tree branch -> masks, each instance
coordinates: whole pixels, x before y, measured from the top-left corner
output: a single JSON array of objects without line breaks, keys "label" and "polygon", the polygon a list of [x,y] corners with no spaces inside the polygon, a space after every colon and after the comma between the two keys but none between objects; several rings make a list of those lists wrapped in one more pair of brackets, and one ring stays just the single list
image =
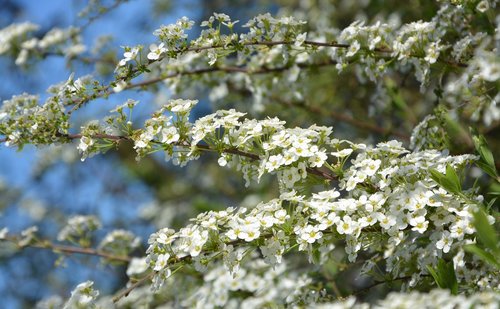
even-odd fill
[{"label": "tree branch", "polygon": [[273,97],[273,100],[275,100],[279,103],[288,106],[300,108],[313,113],[320,115],[327,115],[336,120],[347,123],[353,126],[363,130],[377,133],[384,136],[393,135],[408,141],[410,140],[410,136],[404,133],[385,128],[366,122],[358,120],[352,117],[345,114],[329,110],[330,111],[326,111],[318,107],[307,105],[303,102],[288,102],[281,99],[282,98]]},{"label": "tree branch", "polygon": [[[241,72],[249,74],[256,74],[273,72],[285,70],[290,67],[285,67],[273,69],[265,69],[261,71],[252,72],[244,68],[238,67],[228,67],[226,68],[207,68],[191,71],[193,72],[180,72],[164,77],[157,78],[147,81],[127,86],[125,89],[129,89],[144,86],[158,82],[165,79],[183,75],[200,74],[218,71],[227,72]],[[97,93],[89,98],[75,102],[75,105],[73,109],[69,111],[70,114],[82,105],[91,100],[112,94],[111,85],[106,85],[101,92]],[[335,42],[327,42],[305,41],[302,46],[319,47],[341,48],[345,49],[351,46],[348,44],[342,44]],[[176,53],[197,52],[213,49],[227,48],[230,45],[212,45],[210,46],[202,46],[198,47],[194,46],[190,46],[177,50]],[[260,42],[246,42],[241,45],[246,46],[268,46],[289,45],[293,46],[296,42],[282,41],[262,41]],[[462,68],[467,68],[467,64],[438,59],[438,62],[441,62],[451,66]],[[372,50],[378,53],[389,54],[394,52],[390,49],[376,48]],[[147,65],[162,61],[166,57],[155,60],[149,60]],[[135,69],[130,72],[129,76],[133,76],[140,71]],[[415,55],[409,55],[413,57],[421,58],[421,56]],[[328,64],[335,64],[335,60]],[[124,78],[120,81],[126,81]]]},{"label": "tree branch", "polygon": [[144,277],[138,280],[127,288],[112,298],[113,303],[117,303],[120,299],[127,296],[136,288],[140,285],[149,280],[154,276],[155,272],[152,272],[150,273]]},{"label": "tree branch", "polygon": [[9,241],[13,243],[20,248],[30,247],[34,248],[45,249],[53,251],[54,253],[79,254],[96,256],[116,261],[125,262],[127,263],[131,261],[131,257],[127,256],[120,256],[111,254],[99,249],[78,247],[76,246],[62,245],[53,243],[47,240],[36,240],[36,243],[20,244],[20,240],[16,237],[7,237],[2,240]]}]

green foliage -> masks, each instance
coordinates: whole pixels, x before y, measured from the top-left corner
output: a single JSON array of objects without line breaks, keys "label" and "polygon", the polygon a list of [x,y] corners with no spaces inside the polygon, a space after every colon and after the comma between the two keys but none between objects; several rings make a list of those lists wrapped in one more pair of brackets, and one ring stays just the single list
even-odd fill
[{"label": "green foliage", "polygon": [[447,165],[445,174],[443,174],[434,169],[430,169],[429,171],[431,174],[431,178],[435,181],[442,187],[446,190],[451,193],[458,194],[462,194],[461,184],[458,176],[454,168],[449,165]]},{"label": "green foliage", "polygon": [[457,279],[455,273],[453,261],[447,262],[443,259],[438,259],[438,263],[436,268],[432,268],[431,266],[427,266],[428,271],[434,279],[437,285],[441,288],[445,289],[449,289],[453,295],[458,295],[458,284]]}]

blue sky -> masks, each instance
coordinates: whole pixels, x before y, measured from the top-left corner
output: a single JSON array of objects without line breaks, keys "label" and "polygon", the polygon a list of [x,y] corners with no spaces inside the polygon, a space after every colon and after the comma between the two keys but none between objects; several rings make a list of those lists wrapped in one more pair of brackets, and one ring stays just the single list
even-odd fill
[{"label": "blue sky", "polygon": [[[138,207],[152,198],[148,189],[139,183],[128,182],[124,171],[110,160],[98,158],[79,163],[73,168],[58,163],[43,180],[33,180],[33,169],[37,163],[39,150],[29,145],[21,152],[1,145],[0,150],[0,178],[10,187],[20,190],[24,198],[37,198],[48,206],[67,213],[94,214],[102,218],[105,226],[112,223],[118,218],[122,221],[133,220],[137,215]],[[173,22],[179,17],[193,13],[179,8],[168,17],[152,21],[143,28],[137,26],[138,16],[145,18],[151,14],[151,1],[131,0],[92,24],[85,30],[84,41],[90,47],[100,34],[111,34],[114,38],[114,46],[147,44],[156,40],[152,33],[155,27]],[[2,85],[0,89],[0,100],[9,99],[11,95],[26,92],[40,94],[42,101],[47,95],[45,91],[50,85],[66,80],[72,72],[66,66],[64,59],[51,56],[29,71],[12,71],[5,59],[0,59],[0,70],[6,78],[2,78]],[[40,298],[60,291],[51,290],[43,281],[48,278],[37,278],[27,270],[29,261],[26,256],[17,256],[0,265],[0,295],[2,295],[2,308],[16,308],[20,306],[19,297]],[[53,0],[39,1],[21,0],[17,2],[23,6],[23,13],[16,17],[16,22],[30,21],[41,25],[42,29],[46,30],[55,25],[62,27],[73,25],[81,25],[85,22],[76,17],[83,1]],[[14,233],[37,222],[18,203],[14,203],[0,211],[0,227],[7,226]],[[103,281],[101,288],[105,290],[111,287],[103,278],[110,274],[105,271],[84,268],[70,260],[67,269],[61,268],[52,272],[61,278],[68,278],[68,270],[76,266],[77,271],[71,270],[69,285],[74,285],[79,281],[94,279]],[[127,186],[127,194],[120,201],[105,192],[104,179],[91,174],[96,171],[109,174],[111,181],[123,181]],[[55,256],[50,253],[36,252],[37,258],[49,265],[54,262]],[[142,225],[137,228],[135,232],[142,235],[144,242],[153,228]],[[114,103],[139,96],[133,93],[124,93],[113,98]],[[82,183],[67,183],[76,174],[88,180]],[[53,227],[41,224],[48,234],[57,232]],[[76,67],[75,77],[90,73]],[[64,286],[66,294],[72,286]],[[104,110],[110,110],[113,106],[106,106]],[[23,284],[23,288],[11,287]],[[18,295],[8,294],[14,290]]]}]

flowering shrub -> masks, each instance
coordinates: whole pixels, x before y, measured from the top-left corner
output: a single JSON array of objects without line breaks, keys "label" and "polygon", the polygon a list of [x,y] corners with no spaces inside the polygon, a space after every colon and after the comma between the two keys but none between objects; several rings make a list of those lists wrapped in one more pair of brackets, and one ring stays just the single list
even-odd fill
[{"label": "flowering shrub", "polygon": [[[175,307],[246,307],[287,306],[384,308],[438,306],[436,302],[459,307],[498,305],[500,298],[500,245],[494,227],[499,217],[493,201],[483,195],[485,187],[471,181],[471,171],[499,182],[494,157],[482,135],[465,133],[471,146],[466,152],[450,153],[449,122],[468,124],[484,132],[499,123],[500,37],[500,18],[496,1],[441,1],[439,9],[430,20],[402,23],[354,21],[344,29],[318,28],[302,19],[261,14],[240,26],[226,14],[216,13],[200,25],[201,31],[193,36],[195,22],[185,17],[153,31],[157,41],[146,48],[142,45],[123,47],[123,55],[116,63],[113,80],[106,84],[94,76],[70,77],[64,82],[50,87],[48,98],[42,103],[39,96],[25,93],[4,101],[0,109],[0,133],[5,146],[21,149],[26,145],[70,144],[77,148],[83,160],[127,144],[134,149],[137,161],[160,152],[174,165],[183,167],[209,153],[216,153],[218,166],[238,172],[250,188],[269,177],[278,184],[278,195],[249,205],[202,212],[180,229],[163,226],[149,237],[146,251],[136,256],[141,240],[129,231],[121,229],[109,232],[94,249],[94,232],[103,226],[96,216],[72,216],[56,240],[71,243],[74,247],[41,239],[34,228],[13,236],[4,228],[0,238],[23,247],[49,248],[57,252],[98,255],[107,263],[127,263],[130,282],[112,298],[99,293],[91,280],[77,286],[66,301],[56,297],[45,300],[39,306],[90,307],[131,307],[164,304]],[[314,82],[314,69],[326,67],[342,82],[343,75],[354,74],[360,88],[373,90],[375,100],[364,107],[374,117],[383,117],[388,100],[403,101],[392,78],[401,74],[414,76],[422,96],[416,97],[425,112],[410,136],[335,113],[335,118],[388,138],[383,142],[346,136],[341,129],[313,124],[300,126],[265,113],[281,102],[326,114],[307,102],[308,90]],[[25,65],[32,57],[56,51],[69,59],[84,53],[79,28],[51,30],[42,40],[31,36],[38,26],[24,22],[0,30],[1,54],[13,57],[17,65]],[[146,89],[156,83],[169,87],[171,95],[142,122],[132,116],[132,111],[145,103],[130,99],[118,106],[109,106],[110,112],[81,126],[76,125],[74,113],[90,107],[95,100],[134,89]],[[323,286],[321,277],[333,282],[324,267],[339,260],[376,284],[400,282],[400,291],[368,304],[351,294],[340,293],[335,285]],[[215,112],[200,116],[192,112],[201,104],[188,93],[199,87],[211,87],[210,99],[221,106]],[[483,14],[491,15],[488,26],[461,23]],[[252,101],[245,97],[226,108],[232,93],[245,90]],[[431,96],[440,103],[436,109],[431,106]]]}]

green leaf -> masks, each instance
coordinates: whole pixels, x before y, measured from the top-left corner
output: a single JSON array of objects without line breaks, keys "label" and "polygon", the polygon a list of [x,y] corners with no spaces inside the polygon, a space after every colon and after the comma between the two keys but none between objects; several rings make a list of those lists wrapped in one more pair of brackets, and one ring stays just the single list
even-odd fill
[{"label": "green leaf", "polygon": [[431,266],[427,265],[427,269],[431,275],[438,286],[441,287],[442,284],[440,276],[438,274]]},{"label": "green leaf", "polygon": [[498,198],[498,196],[489,201],[486,207],[486,210],[489,211],[494,204]]},{"label": "green leaf", "polygon": [[497,174],[496,168],[490,166],[482,161],[478,161],[477,160],[476,165],[480,168],[490,176],[494,178],[498,177]]},{"label": "green leaf", "polygon": [[434,279],[437,285],[441,288],[445,289],[449,289],[453,295],[458,294],[458,282],[455,273],[454,268],[453,261],[447,262],[443,259],[439,259],[438,262],[437,269],[433,269],[431,266],[427,266],[428,271]]},{"label": "green leaf", "polygon": [[486,139],[481,135],[477,135],[477,132],[471,129],[473,136],[473,140],[475,148],[478,153],[480,157],[480,161],[477,162],[477,165],[486,172],[486,173],[495,178],[498,178],[498,174],[496,168],[493,155],[491,151],[488,146]]},{"label": "green leaf", "polygon": [[446,174],[447,175],[439,173],[436,169],[431,169],[429,170],[431,174],[431,178],[435,181],[442,187],[451,193],[460,194],[461,192],[461,188],[459,180],[457,175],[453,168],[449,166],[447,166]]},{"label": "green leaf", "polygon": [[476,245],[472,244],[468,245],[465,245],[464,248],[466,251],[476,255],[477,256],[482,260],[491,265],[499,270],[500,270],[500,263],[494,255],[480,248]]},{"label": "green leaf", "polygon": [[446,170],[446,178],[451,182],[458,192],[461,192],[461,186],[459,178],[455,170],[451,165],[447,165]]},{"label": "green leaf", "polygon": [[474,218],[474,225],[478,238],[482,244],[496,254],[500,256],[500,251],[498,245],[498,237],[494,228],[490,224],[487,218],[485,211],[481,208],[473,214]]}]

